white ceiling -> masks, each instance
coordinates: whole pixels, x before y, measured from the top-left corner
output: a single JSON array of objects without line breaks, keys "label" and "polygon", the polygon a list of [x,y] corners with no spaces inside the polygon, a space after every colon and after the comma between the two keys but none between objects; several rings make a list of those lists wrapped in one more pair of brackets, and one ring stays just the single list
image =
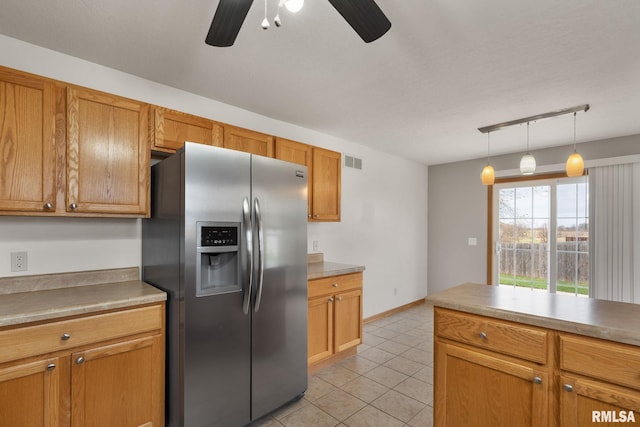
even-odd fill
[{"label": "white ceiling", "polygon": [[[233,47],[215,48],[204,43],[218,0],[67,0],[61,1],[1,0],[0,33],[230,104],[250,111],[429,164],[485,157],[487,136],[477,131],[479,127],[588,103],[592,110],[577,115],[578,142],[640,133],[640,0],[376,0],[392,23],[392,29],[380,39],[366,45],[326,0],[308,0],[298,15],[281,12],[283,27],[261,30],[264,2],[255,1]],[[571,115],[530,124],[531,149],[568,144],[574,136]],[[516,126],[491,134],[492,154],[525,151],[526,126]],[[268,0],[272,20],[278,0]]]}]

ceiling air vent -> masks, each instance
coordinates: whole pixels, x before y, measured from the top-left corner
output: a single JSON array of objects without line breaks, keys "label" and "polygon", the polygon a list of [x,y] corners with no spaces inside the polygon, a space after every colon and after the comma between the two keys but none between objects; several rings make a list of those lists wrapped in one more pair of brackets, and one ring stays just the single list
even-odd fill
[{"label": "ceiling air vent", "polygon": [[350,168],[361,170],[362,170],[362,159],[349,155],[345,154],[344,157],[344,166]]}]

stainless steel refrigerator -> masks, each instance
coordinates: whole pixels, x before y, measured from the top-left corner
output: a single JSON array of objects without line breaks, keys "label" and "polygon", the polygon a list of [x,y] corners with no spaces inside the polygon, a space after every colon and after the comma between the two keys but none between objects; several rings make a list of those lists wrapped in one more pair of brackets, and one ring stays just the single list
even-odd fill
[{"label": "stainless steel refrigerator", "polygon": [[167,317],[166,426],[173,427],[243,426],[303,395],[307,387],[307,238],[306,167],[278,160],[200,144],[186,143],[184,148],[153,166],[151,174],[151,218],[143,220],[143,279],[168,293]]}]

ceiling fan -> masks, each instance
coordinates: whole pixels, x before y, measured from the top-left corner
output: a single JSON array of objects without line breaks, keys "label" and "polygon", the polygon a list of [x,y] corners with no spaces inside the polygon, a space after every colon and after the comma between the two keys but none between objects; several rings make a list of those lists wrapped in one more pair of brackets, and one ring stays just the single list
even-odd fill
[{"label": "ceiling fan", "polygon": [[[368,43],[377,39],[386,33],[391,28],[391,23],[373,0],[328,0],[363,40]],[[220,47],[227,47],[233,45],[253,0],[220,0],[210,28],[205,41],[209,45]]]}]

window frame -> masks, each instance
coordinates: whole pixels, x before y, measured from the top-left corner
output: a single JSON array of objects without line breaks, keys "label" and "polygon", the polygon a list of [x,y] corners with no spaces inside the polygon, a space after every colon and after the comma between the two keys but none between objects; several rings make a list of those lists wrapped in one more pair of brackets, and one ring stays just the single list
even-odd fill
[{"label": "window frame", "polygon": [[[494,250],[493,233],[494,211],[493,206],[494,186],[497,184],[506,184],[527,181],[536,182],[534,181],[553,180],[563,178],[568,178],[566,173],[557,172],[526,176],[515,176],[500,178],[496,178],[494,184],[487,186],[487,224],[486,271],[487,285],[493,285],[493,262]],[[588,175],[588,170],[585,170],[584,176]]]}]

